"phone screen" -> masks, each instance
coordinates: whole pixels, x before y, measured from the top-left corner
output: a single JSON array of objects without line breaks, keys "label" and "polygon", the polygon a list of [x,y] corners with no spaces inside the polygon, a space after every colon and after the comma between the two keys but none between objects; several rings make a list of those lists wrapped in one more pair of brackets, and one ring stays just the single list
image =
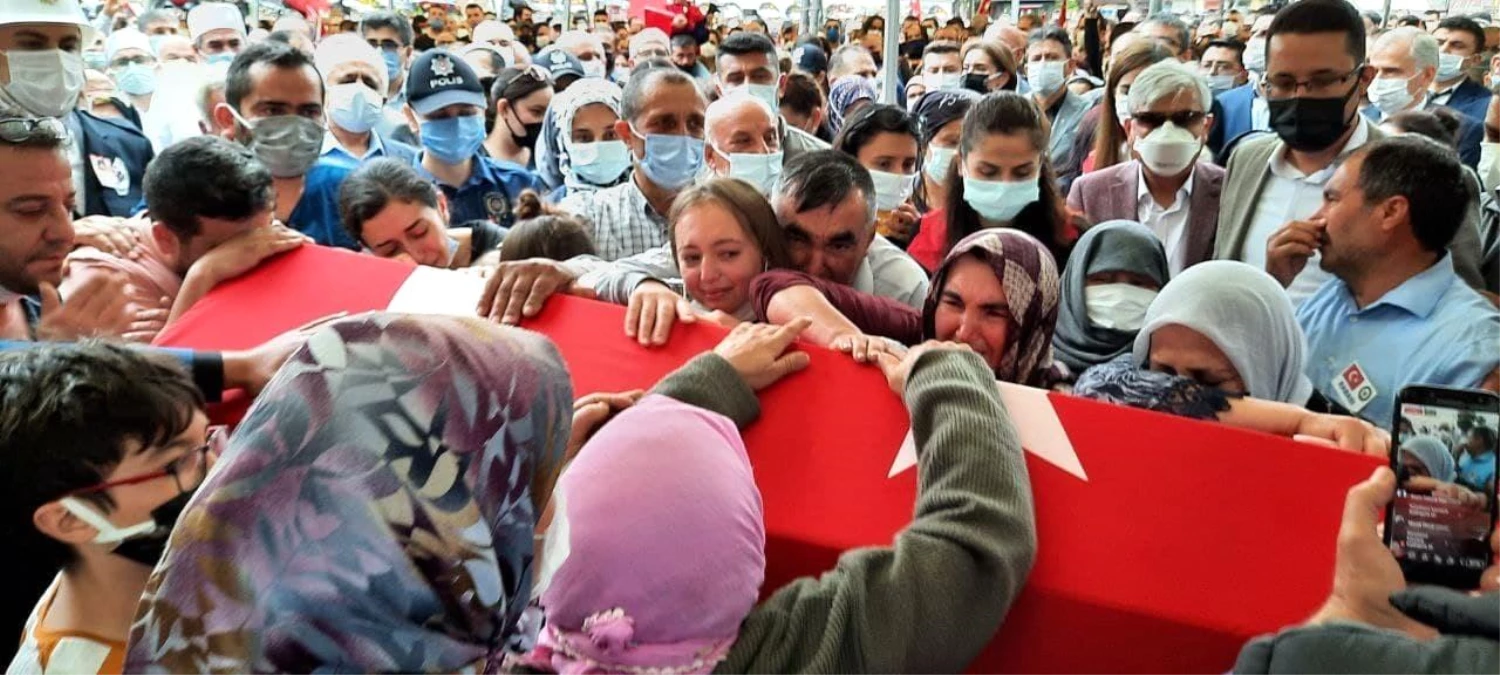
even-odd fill
[{"label": "phone screen", "polygon": [[1500,412],[1402,402],[1399,407],[1393,463],[1399,481],[1387,524],[1389,548],[1407,572],[1408,580],[1454,585],[1455,580],[1475,579],[1490,562],[1488,539],[1493,529],[1497,442],[1496,432],[1500,425]]}]

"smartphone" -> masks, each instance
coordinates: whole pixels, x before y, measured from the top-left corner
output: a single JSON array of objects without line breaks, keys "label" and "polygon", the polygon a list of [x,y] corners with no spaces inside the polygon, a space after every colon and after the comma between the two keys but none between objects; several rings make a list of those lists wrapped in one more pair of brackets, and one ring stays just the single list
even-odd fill
[{"label": "smartphone", "polygon": [[1500,427],[1500,396],[1487,391],[1429,386],[1410,386],[1400,392],[1393,424],[1391,466],[1397,477],[1397,488],[1386,514],[1384,541],[1400,564],[1408,583],[1441,585],[1464,590],[1477,588],[1481,573],[1491,562],[1490,538],[1494,531],[1497,517],[1496,478],[1497,431]]}]

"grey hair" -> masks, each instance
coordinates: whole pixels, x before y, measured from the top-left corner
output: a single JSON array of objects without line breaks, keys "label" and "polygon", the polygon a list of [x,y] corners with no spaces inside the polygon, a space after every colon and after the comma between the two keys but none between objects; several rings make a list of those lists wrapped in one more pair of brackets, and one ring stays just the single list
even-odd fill
[{"label": "grey hair", "polygon": [[1387,31],[1378,38],[1373,49],[1379,50],[1394,42],[1406,40],[1410,40],[1410,53],[1414,61],[1416,69],[1435,68],[1439,65],[1439,49],[1436,39],[1424,31],[1415,27],[1407,26]]},{"label": "grey hair", "polygon": [[211,123],[214,118],[214,109],[216,105],[213,100],[216,93],[224,93],[227,81],[227,70],[216,68],[204,68],[205,75],[198,89],[195,101],[203,120]]},{"label": "grey hair", "polygon": [[700,97],[704,95],[693,77],[685,73],[668,60],[659,58],[654,58],[635,65],[622,91],[619,111],[621,119],[631,123],[642,113],[643,101],[648,90],[660,80],[668,84],[691,86]]},{"label": "grey hair", "polygon": [[1128,100],[1131,112],[1142,112],[1153,103],[1182,91],[1192,91],[1197,95],[1200,108],[1204,113],[1209,111],[1213,101],[1211,91],[1204,78],[1197,69],[1174,59],[1168,59],[1148,66],[1139,73],[1130,88]]},{"label": "grey hair", "polygon": [[876,203],[873,180],[869,172],[849,154],[829,149],[806,152],[786,164],[772,194],[771,202],[780,220],[785,221],[790,214],[782,213],[783,208],[791,208],[793,214],[815,209],[834,208],[856,192],[863,201],[866,209],[866,232],[875,227]]}]

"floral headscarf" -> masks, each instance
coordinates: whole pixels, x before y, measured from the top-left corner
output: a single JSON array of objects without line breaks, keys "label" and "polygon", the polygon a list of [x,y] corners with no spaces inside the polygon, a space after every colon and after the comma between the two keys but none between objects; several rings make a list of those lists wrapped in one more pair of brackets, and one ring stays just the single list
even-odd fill
[{"label": "floral headscarf", "polygon": [[1052,339],[1059,311],[1060,285],[1056,263],[1045,245],[1023,231],[1007,228],[983,229],[966,237],[955,245],[936,271],[923,309],[923,332],[930,338],[936,337],[935,314],[950,271],[956,261],[965,256],[974,256],[988,264],[1002,285],[1009,310],[1015,321],[999,365],[995,371],[996,378],[1002,381],[1037,387],[1050,387],[1057,374],[1053,366]]},{"label": "floral headscarf", "polygon": [[555,347],[535,333],[463,318],[372,314],[340,321],[318,330],[274,377],[177,523],[166,552],[147,584],[130,639],[126,672],[446,672],[496,666],[530,593],[535,520],[559,470],[570,427],[572,387]]},{"label": "floral headscarf", "polygon": [[571,170],[568,151],[572,121],[578,111],[588,104],[603,103],[618,114],[622,95],[621,86],[600,78],[582,78],[554,97],[543,118],[543,126],[537,146],[536,171],[551,188],[566,184],[571,191],[576,188],[591,189],[604,186],[594,186],[576,177]]},{"label": "floral headscarf", "polygon": [[828,97],[829,103],[828,114],[830,129],[833,135],[837,136],[841,129],[850,109],[854,103],[862,100],[875,101],[878,97],[876,88],[872,80],[863,77],[849,76],[840,79],[831,86]]}]

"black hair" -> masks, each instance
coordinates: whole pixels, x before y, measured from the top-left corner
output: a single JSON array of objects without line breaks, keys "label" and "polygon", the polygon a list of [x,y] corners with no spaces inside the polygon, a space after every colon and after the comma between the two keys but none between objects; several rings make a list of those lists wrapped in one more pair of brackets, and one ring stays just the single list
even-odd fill
[{"label": "black hair", "polygon": [[779,101],[781,106],[786,106],[800,115],[805,116],[811,115],[815,108],[826,105],[822,92],[814,78],[810,75],[800,72],[792,72],[787,75],[785,89]]},{"label": "black hair", "polygon": [[1048,40],[1056,41],[1062,45],[1066,56],[1072,57],[1073,46],[1066,30],[1056,26],[1048,25],[1033,30],[1028,36],[1027,42],[1028,46]]},{"label": "black hair", "polygon": [[1362,12],[1361,16],[1365,19],[1369,20],[1371,24],[1377,28],[1381,27],[1382,21],[1382,17],[1379,13],[1372,10],[1369,10]]},{"label": "black hair", "polygon": [[665,80],[667,84],[691,86],[702,95],[694,79],[666,59],[652,58],[636,65],[632,68],[630,77],[623,88],[619,108],[620,118],[629,122],[634,120],[642,111],[643,100],[648,89],[659,80]]},{"label": "black hair", "polygon": [[1205,53],[1207,49],[1220,48],[1227,49],[1234,53],[1236,59],[1242,68],[1244,68],[1244,53],[1247,48],[1245,44],[1236,39],[1217,39],[1209,42],[1205,48]]},{"label": "black hair", "polygon": [[799,213],[815,209],[836,207],[858,191],[867,205],[867,225],[873,228],[875,217],[875,192],[873,180],[867,169],[858,163],[853,156],[837,150],[828,149],[804,153],[786,164],[773,192],[771,203],[776,206],[788,198],[795,212]]},{"label": "black hair", "polygon": [[1398,27],[1423,27],[1423,23],[1421,18],[1415,15],[1408,14],[1398,19],[1397,24]]},{"label": "black hair", "polygon": [[1185,52],[1191,49],[1191,32],[1186,23],[1174,14],[1162,12],[1150,16],[1139,25],[1153,24],[1167,27],[1177,32],[1178,52]]},{"label": "black hair", "polygon": [[533,190],[525,190],[518,196],[514,214],[518,222],[510,229],[501,245],[499,258],[502,262],[541,258],[564,261],[580,255],[596,255],[596,249],[591,237],[587,220],[547,207]]},{"label": "black hair", "polygon": [[932,54],[959,54],[962,48],[958,42],[950,40],[935,40],[927,44],[922,51],[922,57]]},{"label": "black hair", "polygon": [[1468,432],[1471,435],[1480,435],[1482,446],[1486,451],[1494,451],[1497,439],[1497,433],[1495,429],[1482,425],[1477,425],[1470,428]]},{"label": "black hair", "polygon": [[1413,135],[1400,135],[1372,142],[1357,151],[1362,160],[1358,184],[1367,204],[1399,196],[1407,199],[1412,234],[1427,251],[1441,253],[1450,245],[1476,196],[1470,188],[1465,169],[1454,150],[1425,137]]},{"label": "black hair", "polygon": [[241,111],[240,104],[249,93],[253,85],[250,71],[256,64],[265,63],[277,69],[299,69],[310,66],[316,74],[319,90],[319,101],[324,95],[321,75],[318,71],[312,56],[285,43],[267,40],[247,47],[237,55],[229,67],[226,76],[224,94],[226,103],[236,111]]},{"label": "black hair", "polygon": [[518,68],[514,67],[506,68],[497,72],[493,85],[490,90],[491,107],[501,99],[513,102],[518,101],[536,92],[553,86],[550,77],[536,77],[536,68],[530,66]]},{"label": "black hair", "polygon": [[761,33],[748,31],[742,31],[722,40],[718,46],[717,59],[727,55],[739,57],[754,54],[762,54],[766,55],[774,67],[779,66],[779,61],[774,43],[765,35]]},{"label": "black hair", "polygon": [[201,232],[201,218],[241,221],[273,207],[275,195],[272,174],[248,148],[216,136],[198,136],[179,141],[162,150],[148,166],[143,179],[143,190],[147,208],[153,220],[160,222],[175,234],[184,243]]},{"label": "black hair", "polygon": [[1460,130],[1463,124],[1462,118],[1450,109],[1445,107],[1436,107],[1430,110],[1409,110],[1391,116],[1384,122],[1391,124],[1407,133],[1413,133],[1427,137],[1457,151]]},{"label": "black hair", "polygon": [[699,47],[699,42],[695,36],[690,33],[679,33],[672,36],[670,42],[672,48]]},{"label": "black hair", "polygon": [[1437,28],[1470,33],[1474,37],[1476,46],[1476,53],[1484,53],[1486,46],[1486,37],[1484,29],[1473,19],[1463,16],[1449,16],[1438,23]]},{"label": "black hair", "polygon": [[1068,252],[1061,236],[1066,217],[1062,207],[1062,200],[1048,156],[1047,125],[1045,117],[1029,96],[1002,91],[989,94],[972,105],[964,117],[958,152],[954,159],[955,165],[948,170],[947,237],[945,252],[965,237],[983,228],[984,224],[976,211],[965,201],[963,180],[957,167],[986,137],[996,134],[1026,136],[1039,153],[1040,169],[1036,177],[1041,191],[1038,200],[1024,207],[1008,225],[1031,235],[1046,246],[1056,260],[1066,260]]},{"label": "black hair", "polygon": [[281,29],[270,32],[267,36],[266,40],[279,42],[283,44],[294,45],[294,40],[300,32],[290,29]]},{"label": "black hair", "polygon": [[1358,11],[1346,0],[1301,0],[1287,6],[1277,13],[1268,31],[1267,41],[1279,34],[1305,35],[1323,33],[1341,33],[1345,36],[1346,50],[1356,65],[1363,65],[1366,58],[1366,38],[1362,19]]},{"label": "black hair", "polygon": [[364,223],[379,214],[393,201],[419,204],[432,208],[438,208],[437,189],[431,181],[424,178],[409,164],[390,158],[378,158],[365,163],[346,177],[339,189],[339,206],[340,218],[346,230],[356,241],[363,242],[362,233]]},{"label": "black hair", "polygon": [[[878,14],[873,14],[865,18],[860,29],[865,31],[874,30],[880,30],[883,32],[885,25],[885,21],[884,17]],[[879,28],[874,28],[874,22],[878,20],[882,23]]]},{"label": "black hair", "polygon": [[414,39],[414,31],[412,21],[402,14],[388,11],[375,11],[362,16],[360,23],[361,37],[367,30],[376,29],[393,29],[397,34],[398,40],[403,47],[410,47]]},{"label": "black hair", "polygon": [[[32,522],[35,510],[74,491],[100,483],[125,457],[127,443],[135,441],[145,448],[160,446],[185,432],[204,405],[204,398],[185,369],[175,361],[119,345],[88,341],[76,343],[42,343],[0,354],[0,537],[15,551],[26,552],[8,562],[11,576],[0,596],[0,630],[21,631],[28,610],[59,571],[77,562],[75,549],[39,531]],[[79,498],[107,512],[115,505],[106,492],[79,494]]]},{"label": "black hair", "polygon": [[884,133],[894,133],[907,135],[917,140],[918,134],[916,121],[903,107],[887,104],[872,104],[861,107],[852,117],[846,119],[831,147],[835,150],[846,153],[852,157],[857,157],[860,150],[878,135]]}]

